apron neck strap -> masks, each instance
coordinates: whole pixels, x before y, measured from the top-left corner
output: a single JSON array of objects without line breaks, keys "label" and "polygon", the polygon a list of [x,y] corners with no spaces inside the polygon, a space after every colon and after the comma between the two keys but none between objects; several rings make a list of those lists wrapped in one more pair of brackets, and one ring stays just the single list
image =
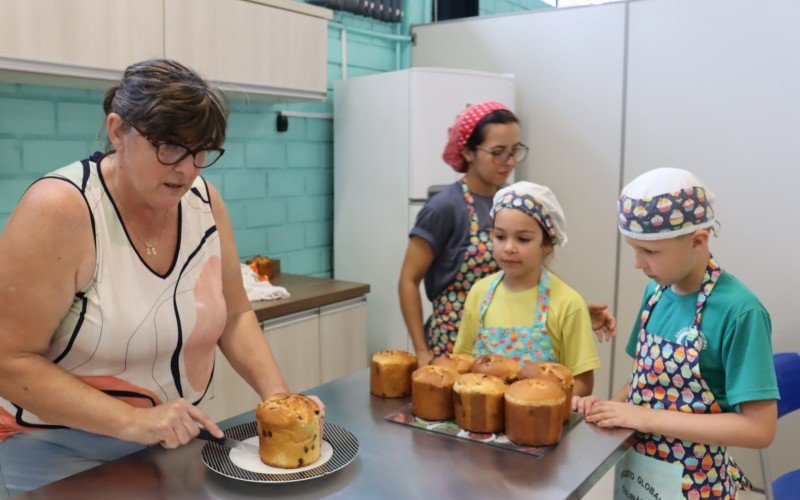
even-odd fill
[{"label": "apron neck strap", "polygon": [[[544,267],[542,267],[537,290],[537,300],[533,308],[533,328],[538,327],[542,329],[546,328],[547,313],[549,309],[550,301],[550,289],[552,277],[549,271]],[[493,299],[494,294],[498,286],[504,277],[504,271],[500,271],[493,279],[481,303],[479,313],[480,327],[483,328],[485,324],[484,320],[486,312]]]},{"label": "apron neck strap", "polygon": [[[706,302],[713,290],[722,272],[721,267],[713,256],[711,256],[707,265],[696,301],[695,316],[693,321],[691,330],[694,335],[699,335],[702,318],[702,312]],[[650,315],[656,303],[657,303],[667,286],[660,286],[653,294],[650,298],[641,315],[641,327],[645,328]]]},{"label": "apron neck strap", "polygon": [[722,272],[722,269],[712,255],[709,260],[697,298],[696,303],[696,309],[694,321],[692,327],[699,332],[702,319],[702,312],[707,300],[714,288]]},{"label": "apron neck strap", "polygon": [[477,214],[474,207],[474,200],[466,182],[466,178],[462,178],[460,182],[464,199],[466,204],[468,216],[469,216],[471,226],[470,231],[471,235],[474,231],[476,234],[479,224]]}]

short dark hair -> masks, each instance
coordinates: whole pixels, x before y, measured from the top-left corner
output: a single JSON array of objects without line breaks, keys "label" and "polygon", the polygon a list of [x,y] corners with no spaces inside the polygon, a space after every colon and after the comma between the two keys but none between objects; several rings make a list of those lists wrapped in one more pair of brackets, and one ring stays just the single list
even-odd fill
[{"label": "short dark hair", "polygon": [[466,143],[465,147],[474,151],[476,147],[483,143],[485,139],[485,130],[488,125],[495,124],[499,124],[520,123],[512,111],[504,109],[497,109],[484,117],[477,123]]},{"label": "short dark hair", "polygon": [[[220,90],[210,85],[194,71],[175,61],[166,59],[152,59],[133,64],[126,69],[121,80],[107,91],[104,97],[103,106],[105,114],[116,113],[129,122],[135,124],[155,139],[186,146],[190,148],[218,148],[224,143],[227,125],[228,109],[225,97]],[[106,148],[110,151],[111,145],[107,142]]]}]

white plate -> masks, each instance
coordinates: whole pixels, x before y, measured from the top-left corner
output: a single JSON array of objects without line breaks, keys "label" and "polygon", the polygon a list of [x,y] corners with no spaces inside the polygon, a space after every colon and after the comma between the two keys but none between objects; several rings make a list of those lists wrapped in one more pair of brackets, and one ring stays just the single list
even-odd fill
[{"label": "white plate", "polygon": [[[255,473],[272,474],[288,474],[307,471],[327,463],[331,458],[333,454],[333,448],[327,441],[323,439],[321,447],[321,453],[318,460],[308,465],[302,467],[287,469],[269,466],[262,461],[258,455],[236,448],[230,450],[229,457],[231,462],[235,465],[241,468]],[[258,435],[244,440],[245,443],[251,444],[257,447],[259,444]]]},{"label": "white plate", "polygon": [[[315,463],[296,469],[286,469],[274,468],[262,463],[258,457],[239,450],[232,450],[212,442],[207,442],[202,451],[202,458],[207,467],[223,476],[248,482],[269,483],[294,482],[318,478],[336,472],[350,463],[355,459],[359,448],[358,440],[353,434],[339,426],[326,422],[321,456]],[[254,421],[228,428],[225,433],[228,437],[258,445],[257,436],[257,426]]]}]

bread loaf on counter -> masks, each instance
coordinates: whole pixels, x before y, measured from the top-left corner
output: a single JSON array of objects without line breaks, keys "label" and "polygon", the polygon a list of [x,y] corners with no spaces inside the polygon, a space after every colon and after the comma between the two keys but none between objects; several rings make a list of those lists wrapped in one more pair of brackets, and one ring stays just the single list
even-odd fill
[{"label": "bread loaf on counter", "polygon": [[301,394],[278,393],[257,405],[256,418],[259,440],[259,456],[265,464],[275,467],[288,469],[300,467],[311,464],[319,459],[321,450],[321,428],[320,409],[314,401]]},{"label": "bread loaf on counter", "polygon": [[460,374],[453,369],[443,366],[426,365],[413,372],[412,379],[412,413],[421,419],[439,421],[453,419],[453,385]]},{"label": "bread loaf on counter", "polygon": [[371,356],[370,377],[370,391],[372,395],[388,398],[406,397],[411,395],[411,375],[418,365],[417,358],[406,351],[394,350],[376,352]]},{"label": "bread loaf on counter", "polygon": [[562,410],[564,423],[569,421],[571,412],[571,405],[575,381],[571,370],[562,364],[550,362],[534,362],[526,361],[525,365],[520,369],[517,377],[519,380],[530,379],[542,379],[549,380],[556,383],[564,390],[566,397]]},{"label": "bread loaf on counter", "polygon": [[500,355],[488,354],[479,357],[475,360],[471,368],[471,372],[476,373],[480,373],[500,377],[504,382],[509,383],[513,382],[516,378],[519,367],[518,363],[514,360]]},{"label": "bread loaf on counter", "polygon": [[463,353],[446,353],[438,357],[434,358],[431,364],[437,366],[446,366],[454,369],[459,373],[466,373],[470,371],[475,359],[473,356]]},{"label": "bread loaf on counter", "polygon": [[561,439],[563,428],[562,407],[566,395],[559,385],[552,381],[541,379],[526,379],[511,384],[505,393],[505,434],[511,440],[519,444],[538,446],[555,444]]},{"label": "bread loaf on counter", "polygon": [[466,373],[459,376],[453,387],[455,422],[462,428],[473,432],[488,433],[494,433],[503,431],[504,425],[504,393],[507,386],[499,377],[476,373]]}]

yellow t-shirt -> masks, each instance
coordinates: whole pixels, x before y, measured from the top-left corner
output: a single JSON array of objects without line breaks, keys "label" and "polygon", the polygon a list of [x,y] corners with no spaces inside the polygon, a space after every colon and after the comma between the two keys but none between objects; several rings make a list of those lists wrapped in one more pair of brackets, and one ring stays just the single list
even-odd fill
[{"label": "yellow t-shirt", "polygon": [[[550,303],[546,323],[546,328],[559,363],[565,365],[576,375],[598,368],[600,364],[595,347],[588,308],[582,297],[552,272]],[[484,316],[484,327],[508,327],[526,325],[532,325],[534,320],[534,306],[537,300],[538,286],[522,292],[514,292],[507,290],[502,281],[496,287],[493,299]],[[454,351],[471,354],[477,339],[477,331],[480,325],[480,306],[496,273],[477,281],[468,293]]]}]

